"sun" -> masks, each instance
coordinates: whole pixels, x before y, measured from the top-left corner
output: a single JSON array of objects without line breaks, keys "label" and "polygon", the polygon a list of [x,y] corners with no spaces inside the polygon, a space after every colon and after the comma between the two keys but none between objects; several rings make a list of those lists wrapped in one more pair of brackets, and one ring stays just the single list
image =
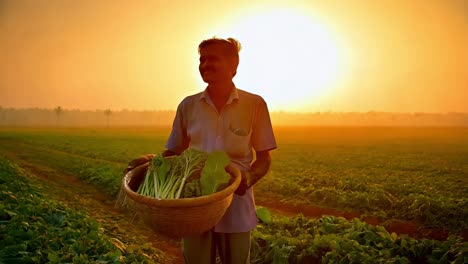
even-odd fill
[{"label": "sun", "polygon": [[324,24],[316,20],[306,13],[294,9],[276,8],[241,17],[236,22],[232,27],[222,33],[223,37],[235,37],[242,43],[242,49],[240,55],[240,63],[237,75],[234,80],[239,88],[259,94],[263,96],[272,110],[305,111],[317,105],[322,97],[331,95],[342,72],[342,62],[338,43]]}]

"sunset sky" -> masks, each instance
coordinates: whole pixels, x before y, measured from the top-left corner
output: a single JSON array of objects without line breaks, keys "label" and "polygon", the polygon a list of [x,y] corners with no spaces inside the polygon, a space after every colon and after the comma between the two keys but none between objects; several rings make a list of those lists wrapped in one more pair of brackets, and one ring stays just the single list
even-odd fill
[{"label": "sunset sky", "polygon": [[468,0],[427,0],[279,1],[220,1],[214,0],[180,1],[164,0],[144,1],[0,0],[0,106],[20,108],[32,107],[92,110],[96,109],[173,110],[184,97],[203,90],[205,86],[199,75],[197,46],[201,40],[214,36],[238,38],[242,45],[239,69],[234,81],[239,88],[262,95],[272,111],[319,111],[468,112]]}]

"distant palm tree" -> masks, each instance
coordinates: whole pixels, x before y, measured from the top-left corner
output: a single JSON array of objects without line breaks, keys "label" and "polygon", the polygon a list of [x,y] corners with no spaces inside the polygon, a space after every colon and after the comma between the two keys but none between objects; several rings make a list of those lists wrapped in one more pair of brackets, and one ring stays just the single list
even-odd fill
[{"label": "distant palm tree", "polygon": [[105,116],[106,114],[107,122],[107,127],[109,127],[110,115],[111,117],[112,111],[110,109],[106,109],[104,112]]},{"label": "distant palm tree", "polygon": [[61,106],[57,106],[54,110],[55,114],[56,112],[57,120],[57,126],[59,123],[60,117],[63,113],[63,108]]}]

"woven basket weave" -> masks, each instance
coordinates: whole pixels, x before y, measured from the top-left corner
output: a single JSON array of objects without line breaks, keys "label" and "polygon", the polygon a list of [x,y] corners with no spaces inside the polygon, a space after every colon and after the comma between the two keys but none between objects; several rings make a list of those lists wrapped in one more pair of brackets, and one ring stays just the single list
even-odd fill
[{"label": "woven basket weave", "polygon": [[232,165],[228,165],[226,171],[235,179],[233,183],[221,191],[208,195],[193,198],[165,199],[160,200],[138,194],[136,191],[144,179],[149,163],[145,163],[129,172],[124,177],[122,183],[122,188],[125,193],[133,202],[135,208],[142,217],[146,224],[150,226],[156,232],[167,236],[177,238],[202,233],[213,228],[222,217],[231,203],[234,192],[239,186],[241,179],[240,171]]}]

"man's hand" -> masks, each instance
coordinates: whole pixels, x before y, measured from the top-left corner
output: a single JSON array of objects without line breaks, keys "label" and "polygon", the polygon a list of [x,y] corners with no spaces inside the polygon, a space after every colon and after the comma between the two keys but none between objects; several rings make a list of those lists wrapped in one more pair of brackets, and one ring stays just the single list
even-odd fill
[{"label": "man's hand", "polygon": [[252,185],[251,186],[252,179],[252,175],[250,171],[242,171],[241,174],[241,181],[238,188],[236,189],[235,194],[243,196],[249,187],[250,188]]},{"label": "man's hand", "polygon": [[147,155],[143,155],[129,162],[128,166],[124,170],[124,175],[128,173],[130,171],[139,166],[152,160],[153,157],[157,155],[155,154],[145,154]]},{"label": "man's hand", "polygon": [[241,182],[238,188],[235,193],[239,195],[244,195],[247,190],[251,187],[268,172],[271,163],[271,159],[269,151],[260,151],[256,153],[256,159],[251,166],[250,170],[241,172]]}]

